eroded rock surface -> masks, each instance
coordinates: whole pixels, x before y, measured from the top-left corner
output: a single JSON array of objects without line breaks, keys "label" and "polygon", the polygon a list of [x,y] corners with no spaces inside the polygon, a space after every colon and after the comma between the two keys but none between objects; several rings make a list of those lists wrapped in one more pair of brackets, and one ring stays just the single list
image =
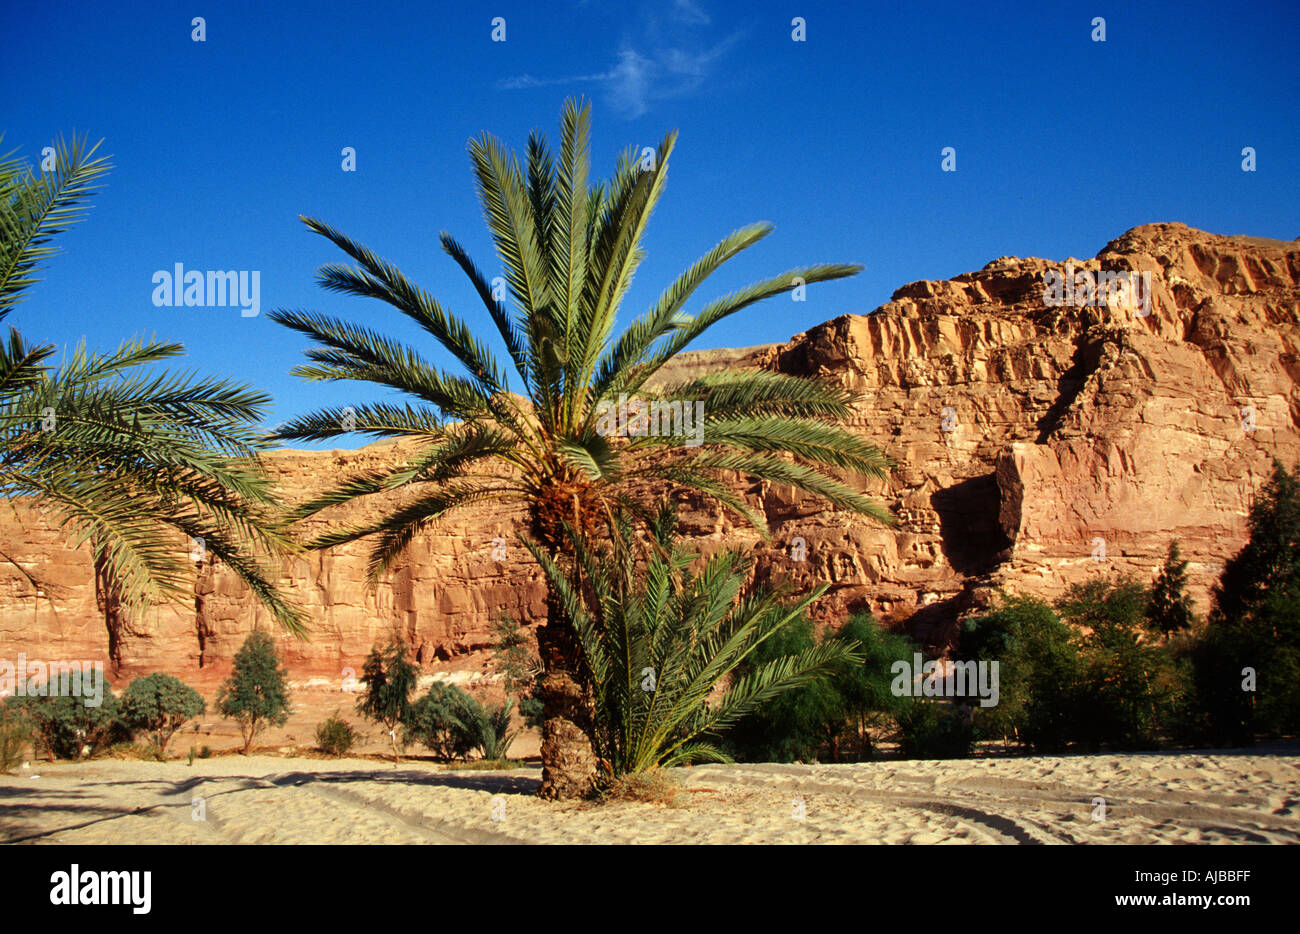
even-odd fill
[{"label": "eroded rock surface", "polygon": [[[773,535],[767,544],[723,510],[684,496],[683,523],[707,548],[743,544],[760,550],[759,578],[831,586],[816,608],[823,620],[865,608],[936,647],[950,639],[960,614],[987,604],[997,588],[1055,597],[1071,582],[1120,571],[1151,579],[1173,538],[1179,540],[1202,611],[1214,577],[1246,539],[1246,510],[1276,456],[1289,466],[1300,460],[1300,242],[1211,235],[1176,224],[1151,224],[1131,230],[1074,269],[1150,273],[1150,314],[1117,303],[1088,306],[1045,304],[1044,275],[1066,263],[1004,257],[952,280],[911,283],[869,315],[843,315],[777,346],[691,354],[675,370],[755,366],[834,380],[862,395],[854,425],[897,463],[888,483],[866,487],[898,516],[896,527],[883,529],[780,487],[736,481],[767,514]],[[293,675],[341,678],[345,668],[357,669],[371,643],[397,630],[412,642],[424,663],[465,661],[490,644],[492,619],[505,613],[536,621],[545,614],[541,576],[513,536],[522,524],[519,510],[489,504],[464,510],[416,542],[392,575],[372,592],[364,586],[364,546],[352,546],[294,559],[283,566],[283,582],[312,619],[312,642],[281,641]],[[13,503],[0,519],[0,547],[45,585],[40,593],[13,567],[0,566],[0,657],[106,658],[107,636],[96,606],[90,557],[67,546],[27,503]],[[126,640],[122,676],[162,669],[197,678],[222,677],[245,634],[269,617],[230,573],[206,564],[196,571],[192,604],[155,608]],[[355,452],[276,452],[267,462],[294,501],[355,470],[378,466],[398,455],[394,445],[373,445]],[[344,518],[362,522],[371,512],[356,506]]]}]

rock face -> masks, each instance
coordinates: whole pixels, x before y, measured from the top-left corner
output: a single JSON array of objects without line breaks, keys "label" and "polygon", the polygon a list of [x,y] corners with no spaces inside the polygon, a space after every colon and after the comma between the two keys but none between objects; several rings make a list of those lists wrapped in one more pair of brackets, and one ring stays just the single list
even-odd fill
[{"label": "rock face", "polygon": [[[870,315],[844,315],[778,346],[690,354],[675,370],[749,366],[829,379],[860,394],[854,427],[885,450],[896,465],[888,482],[867,488],[899,518],[888,530],[831,510],[786,488],[736,481],[766,514],[773,533],[768,543],[716,506],[682,496],[682,523],[707,548],[741,544],[758,550],[760,581],[830,585],[815,609],[827,621],[862,608],[941,649],[962,614],[988,604],[998,587],[1053,598],[1071,582],[1122,571],[1150,580],[1173,539],[1180,543],[1201,608],[1224,561],[1242,547],[1250,501],[1277,457],[1289,466],[1300,460],[1300,243],[1210,235],[1176,223],[1136,227],[1085,262],[1072,260],[1073,305],[1045,302],[1045,277],[1068,264],[1006,257],[951,280],[912,282]],[[310,612],[311,642],[280,641],[295,677],[344,678],[376,640],[400,632],[426,662],[454,667],[490,644],[492,619],[506,613],[535,622],[545,614],[540,574],[514,539],[523,515],[510,507],[484,506],[465,510],[417,542],[392,574],[372,591],[364,586],[364,548],[351,546],[292,560],[283,567],[283,586]],[[96,606],[90,557],[69,548],[26,502],[0,517],[0,548],[45,585],[40,593],[12,567],[0,566],[0,658],[106,658],[107,636]],[[201,680],[223,676],[245,634],[269,619],[233,575],[205,564],[196,570],[192,605],[159,607],[145,616],[125,643],[122,676],[163,669]],[[297,500],[350,472],[393,460],[395,445],[373,445],[355,452],[277,452],[267,459],[290,499]],[[1149,274],[1149,305],[1113,291],[1088,301],[1080,271]],[[346,519],[365,520],[365,509],[353,507]]]}]

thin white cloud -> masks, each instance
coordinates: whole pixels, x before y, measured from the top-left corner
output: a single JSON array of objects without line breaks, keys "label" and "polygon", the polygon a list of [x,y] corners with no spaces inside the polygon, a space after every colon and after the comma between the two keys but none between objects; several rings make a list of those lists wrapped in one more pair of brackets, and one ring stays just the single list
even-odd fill
[{"label": "thin white cloud", "polygon": [[710,16],[691,0],[675,0],[673,10],[673,17],[679,21],[694,25],[708,25],[711,21]]},{"label": "thin white cloud", "polygon": [[633,119],[642,115],[657,101],[688,96],[699,91],[712,72],[715,65],[738,41],[739,35],[734,35],[709,48],[691,49],[679,46],[661,49],[645,54],[630,46],[624,46],[618,53],[616,63],[605,72],[556,78],[539,78],[527,73],[507,78],[497,83],[500,90],[517,90],[559,85],[594,84],[602,88],[608,104],[624,118]]},{"label": "thin white cloud", "polygon": [[604,78],[605,88],[611,104],[628,118],[635,118],[645,113],[648,108],[647,101],[656,72],[656,63],[631,49],[623,49],[619,54],[619,62]]}]

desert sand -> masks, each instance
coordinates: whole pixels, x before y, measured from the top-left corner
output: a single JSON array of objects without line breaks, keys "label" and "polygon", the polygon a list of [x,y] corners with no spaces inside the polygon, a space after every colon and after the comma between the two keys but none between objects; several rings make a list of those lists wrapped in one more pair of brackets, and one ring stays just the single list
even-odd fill
[{"label": "desert sand", "polygon": [[165,843],[177,844],[442,843],[1011,843],[1300,843],[1300,747],[1289,745],[1256,750],[988,758],[947,761],[886,761],[840,765],[714,765],[676,770],[683,791],[672,804],[625,802],[552,804],[533,797],[541,774],[536,766],[507,771],[450,770],[430,762],[259,756],[221,756],[192,763],[113,760],[50,764],[38,761],[0,779],[0,841],[46,844]]}]

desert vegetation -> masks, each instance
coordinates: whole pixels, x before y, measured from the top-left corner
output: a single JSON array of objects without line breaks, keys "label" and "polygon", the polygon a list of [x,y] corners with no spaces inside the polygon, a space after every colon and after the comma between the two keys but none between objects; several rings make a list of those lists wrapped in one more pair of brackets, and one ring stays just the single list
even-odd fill
[{"label": "desert vegetation", "polygon": [[[331,241],[352,263],[321,266],[317,281],[329,291],[380,300],[415,323],[462,366],[463,375],[439,370],[422,350],[362,326],[310,311],[274,310],[269,317],[313,340],[296,374],[313,381],[355,381],[394,391],[409,401],[330,408],[291,419],[277,432],[280,439],[317,441],[352,434],[418,442],[411,459],[391,470],[362,473],[295,507],[291,518],[301,521],[361,498],[410,494],[364,525],[337,525],[306,543],[317,550],[362,540],[370,541],[369,579],[373,584],[422,531],[460,506],[487,501],[520,501],[528,512],[527,541],[538,557],[574,569],[568,524],[586,539],[596,539],[617,513],[645,517],[665,489],[694,489],[766,533],[766,520],[726,482],[733,473],[792,486],[832,506],[889,522],[888,512],[836,472],[881,478],[888,462],[876,448],[839,423],[851,414],[852,394],[815,380],[767,372],[728,371],[673,383],[654,392],[670,412],[702,412],[697,444],[684,444],[679,431],[610,432],[609,407],[643,391],[664,367],[715,324],[757,303],[808,285],[855,275],[860,265],[822,264],[797,267],[712,300],[692,316],[683,307],[721,266],[772,233],[771,224],[752,224],[730,233],[667,287],[654,305],[616,334],[614,328],[627,288],[643,257],[642,235],[664,188],[677,137],[672,132],[650,153],[624,152],[608,182],[590,180],[590,106],[570,100],[562,110],[558,156],[541,134],[533,133],[521,159],[486,132],[468,145],[477,190],[503,271],[505,288],[497,289],[456,240],[444,232],[440,245],[472,283],[509,357],[505,368],[471,326],[405,277],[396,266],[320,219],[303,218],[309,230]],[[591,708],[591,686],[573,625],[553,592],[538,637],[543,672],[536,693],[543,706],[543,795],[558,798],[587,794],[597,777],[599,739]]]},{"label": "desert vegetation", "polygon": [[[259,427],[271,398],[237,382],[164,370],[159,366],[184,354],[180,343],[132,338],[111,351],[94,351],[80,344],[56,363],[54,345],[34,343],[13,327],[0,347],[0,489],[6,497],[30,496],[65,533],[71,546],[89,545],[111,661],[121,663],[120,642],[146,606],[183,595],[192,560],[219,560],[246,584],[276,620],[293,632],[304,632],[302,615],[271,584],[266,558],[294,547],[256,455],[269,445]],[[57,143],[55,171],[39,172],[13,152],[0,159],[0,321],[8,317],[37,282],[36,272],[55,253],[54,238],[79,220],[110,164],[86,138]],[[39,589],[40,582],[0,549],[0,556]]]},{"label": "desert vegetation", "polygon": [[288,672],[280,666],[272,637],[264,630],[255,630],[245,641],[235,656],[233,673],[223,685],[217,700],[217,710],[224,717],[238,721],[243,741],[242,753],[247,754],[257,734],[268,726],[285,724],[289,714]]},{"label": "desert vegetation", "polygon": [[[930,758],[967,755],[979,740],[996,742],[1009,751],[1039,752],[1153,749],[1163,745],[1243,744],[1295,734],[1300,727],[1300,692],[1295,688],[1300,652],[1300,483],[1296,471],[1278,463],[1249,513],[1250,541],[1223,571],[1207,620],[1196,619],[1186,592],[1186,565],[1175,543],[1154,582],[1148,586],[1128,578],[1102,577],[1072,587],[1055,604],[1025,595],[1006,595],[994,610],[965,620],[953,652],[954,659],[999,662],[999,703],[985,708],[971,698],[945,701],[895,695],[889,690],[891,663],[910,658],[918,648],[864,616],[822,634],[822,641],[847,640],[857,644],[864,660],[766,704],[738,724],[728,741],[737,756],[753,761],[839,761],[868,758],[875,752],[870,737],[895,743],[903,756]],[[766,652],[792,654],[816,643],[814,627],[805,620],[771,643]]]},{"label": "desert vegetation", "polygon": [[[473,174],[506,284],[497,289],[454,238],[443,233],[440,246],[470,280],[509,358],[504,367],[470,326],[369,249],[320,220],[303,219],[352,261],[321,267],[318,282],[329,291],[379,299],[409,319],[463,367],[459,375],[430,364],[423,349],[325,314],[280,310],[270,316],[313,342],[296,374],[311,381],[355,381],[406,396],[404,404],[384,402],[297,415],[270,438],[257,430],[270,399],[242,383],[160,370],[184,351],[178,344],[132,338],[107,353],[79,346],[54,363],[55,347],[31,343],[15,328],[0,347],[0,486],[6,497],[33,497],[76,546],[88,546],[112,663],[143,609],[183,593],[194,562],[222,562],[289,633],[306,636],[309,621],[275,586],[274,561],[290,552],[367,542],[372,584],[432,524],[467,504],[497,500],[522,503],[527,522],[519,538],[547,583],[546,620],[533,644],[517,620],[500,621],[494,665],[506,695],[491,702],[440,679],[419,695],[420,669],[401,638],[371,649],[357,709],[387,736],[395,764],[409,746],[424,746],[436,761],[505,764],[522,727],[541,727],[542,795],[667,795],[663,769],[701,761],[865,761],[892,747],[904,758],[956,758],[991,745],[1008,752],[1138,750],[1173,744],[1238,744],[1296,733],[1300,719],[1300,476],[1279,462],[1249,512],[1250,541],[1223,571],[1205,620],[1195,615],[1177,542],[1153,583],[1098,575],[1051,603],[1016,593],[962,623],[951,660],[999,665],[997,704],[900,692],[895,670],[922,650],[865,613],[819,626],[809,614],[823,591],[755,587],[752,556],[725,547],[704,555],[679,536],[671,495],[689,490],[766,534],[766,518],[736,489],[736,477],[791,487],[829,506],[888,523],[892,518],[863,488],[890,468],[885,455],[844,425],[858,399],[826,382],[769,372],[727,370],[659,385],[655,377],[712,325],[791,288],[853,276],[861,267],[839,263],[798,267],[714,299],[692,317],[682,309],[716,270],[772,232],[762,223],[726,235],[619,333],[614,327],[677,141],[670,133],[647,159],[625,153],[607,182],[590,181],[588,107],[570,101],[561,113],[559,155],[536,133],[520,159],[486,133],[469,144]],[[26,693],[0,703],[0,770],[12,770],[25,753],[80,760],[143,737],[160,760],[176,732],[208,710],[200,693],[169,673],[152,672],[89,707],[76,697]],[[58,146],[58,171],[40,174],[12,155],[0,162],[0,320],[15,308],[110,166],[83,140]],[[289,509],[278,501],[258,460],[278,440],[325,440],[351,434],[416,442],[403,465],[348,477]],[[288,678],[269,632],[257,629],[241,647],[214,703],[217,713],[238,723],[245,755],[261,732],[289,716]],[[700,406],[699,444],[683,444],[680,433],[608,431],[608,406],[651,387],[667,407]],[[346,756],[359,737],[336,713],[316,729],[321,752]],[[373,497],[375,519],[359,526],[332,522],[330,509]]]}]

